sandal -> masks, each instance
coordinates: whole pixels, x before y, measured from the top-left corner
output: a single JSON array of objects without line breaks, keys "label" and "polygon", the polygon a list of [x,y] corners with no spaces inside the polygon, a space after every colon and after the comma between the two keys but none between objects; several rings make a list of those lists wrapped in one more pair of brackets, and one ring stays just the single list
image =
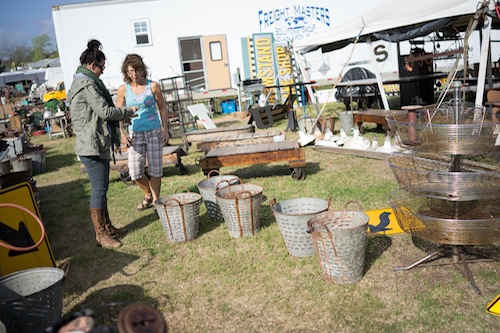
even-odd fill
[{"label": "sandal", "polygon": [[143,211],[147,209],[152,207],[153,198],[144,197],[142,200],[142,202],[135,208],[139,211]]}]

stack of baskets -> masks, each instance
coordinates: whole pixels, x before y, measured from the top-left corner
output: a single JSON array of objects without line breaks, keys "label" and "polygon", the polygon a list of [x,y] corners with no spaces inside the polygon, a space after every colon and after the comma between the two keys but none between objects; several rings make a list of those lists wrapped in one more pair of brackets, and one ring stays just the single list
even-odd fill
[{"label": "stack of baskets", "polygon": [[260,229],[261,207],[263,200],[264,202],[263,189],[261,186],[249,184],[229,184],[228,186],[217,189],[215,195],[226,224],[229,230],[229,235],[234,238],[238,238],[252,236],[258,233]]},{"label": "stack of baskets", "polygon": [[183,243],[197,238],[199,231],[199,216],[201,203],[202,199],[200,194],[191,192],[185,188],[186,192],[178,193],[176,192],[182,187],[178,187],[174,194],[158,199],[154,206],[160,218],[160,220],[166,234],[167,240],[176,243]]},{"label": "stack of baskets", "polygon": [[332,210],[324,212],[309,220],[308,224],[316,250],[317,255],[322,269],[323,275],[328,281],[343,284],[358,282],[362,279],[364,267],[366,242],[366,232],[369,218],[366,214],[362,212],[360,207],[356,210],[348,210],[348,202],[343,210],[336,211]]},{"label": "stack of baskets", "polygon": [[328,210],[330,205],[330,200],[314,198],[296,198],[284,200],[278,203],[273,199],[270,204],[289,254],[296,257],[308,257],[316,255],[313,241],[311,235],[308,231],[308,227],[307,222],[318,214]]},{"label": "stack of baskets", "polygon": [[[200,181],[197,185],[198,188],[206,207],[208,216],[219,220],[224,219],[216,198],[215,193],[218,188],[231,184],[242,183],[239,177],[232,175],[221,175],[218,170],[212,170],[207,174],[207,179]],[[212,174],[217,174],[215,176]]]}]

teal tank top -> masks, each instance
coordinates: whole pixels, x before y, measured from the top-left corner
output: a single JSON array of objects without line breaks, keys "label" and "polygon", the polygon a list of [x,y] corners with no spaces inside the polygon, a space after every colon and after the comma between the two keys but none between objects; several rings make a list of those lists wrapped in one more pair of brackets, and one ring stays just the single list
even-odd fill
[{"label": "teal tank top", "polygon": [[158,113],[154,96],[151,89],[151,81],[147,80],[145,91],[139,95],[135,95],[132,91],[128,82],[126,85],[126,106],[134,106],[138,107],[137,113],[137,117],[131,118],[131,124],[129,127],[129,132],[143,132],[159,128],[161,127],[161,122]]}]

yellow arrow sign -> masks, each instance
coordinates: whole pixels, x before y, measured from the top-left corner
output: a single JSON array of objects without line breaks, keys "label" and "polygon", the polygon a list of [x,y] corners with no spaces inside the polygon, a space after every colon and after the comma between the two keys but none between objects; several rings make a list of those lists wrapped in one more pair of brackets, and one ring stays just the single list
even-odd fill
[{"label": "yellow arrow sign", "polygon": [[500,294],[486,307],[486,311],[490,313],[495,315],[500,316]]},{"label": "yellow arrow sign", "polygon": [[[0,204],[12,204],[20,206],[29,212],[13,207],[0,207],[0,276],[6,275],[21,270],[37,267],[55,267],[55,260],[46,235],[44,237],[42,229],[35,217],[41,218],[31,186],[28,182],[23,182],[4,189],[0,189]],[[32,247],[38,243],[40,243],[37,247]]]}]

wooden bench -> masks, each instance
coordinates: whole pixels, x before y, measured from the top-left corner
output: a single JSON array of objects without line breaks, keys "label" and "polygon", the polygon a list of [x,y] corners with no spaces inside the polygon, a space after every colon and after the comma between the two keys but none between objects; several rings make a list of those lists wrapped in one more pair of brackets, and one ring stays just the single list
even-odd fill
[{"label": "wooden bench", "polygon": [[240,125],[242,126],[221,127],[210,129],[197,130],[188,132],[183,135],[183,140],[189,144],[189,145],[194,142],[199,142],[207,138],[215,138],[219,137],[223,135],[234,135],[244,133],[251,133],[255,132],[255,127],[252,125]]},{"label": "wooden bench", "polygon": [[277,142],[239,146],[223,147],[210,150],[201,161],[201,166],[205,176],[212,170],[217,170],[224,166],[234,166],[260,164],[287,161],[292,172],[292,178],[299,180],[305,179],[305,173],[304,168],[306,164],[305,159],[305,153],[304,148],[300,147],[296,141],[285,141],[281,142]]},{"label": "wooden bench", "polygon": [[197,150],[207,152],[215,148],[218,148],[230,146],[239,146],[252,144],[265,143],[269,143],[274,141],[272,137],[281,135],[281,131],[272,131],[268,132],[262,132],[246,133],[205,138],[201,142],[197,143]]},{"label": "wooden bench", "polygon": [[361,126],[363,122],[367,122],[374,123],[381,126],[384,130],[388,131],[390,130],[386,121],[386,117],[392,115],[396,115],[407,114],[407,111],[401,110],[395,110],[373,109],[370,109],[362,111],[353,111],[353,123],[358,125],[362,134],[362,128]]},{"label": "wooden bench", "polygon": [[[181,174],[184,175],[188,174],[188,169],[184,167],[181,160],[182,156],[186,156],[187,154],[184,149],[179,146],[167,146],[163,148],[162,165],[175,164],[176,167],[179,167]],[[122,154],[115,153],[115,157],[116,163],[110,162],[110,170],[117,170],[120,174],[120,178],[125,184],[130,185],[133,183],[130,178],[128,171],[128,152],[126,148],[122,148]],[[85,174],[86,169],[82,162],[80,165],[80,172]]]}]

